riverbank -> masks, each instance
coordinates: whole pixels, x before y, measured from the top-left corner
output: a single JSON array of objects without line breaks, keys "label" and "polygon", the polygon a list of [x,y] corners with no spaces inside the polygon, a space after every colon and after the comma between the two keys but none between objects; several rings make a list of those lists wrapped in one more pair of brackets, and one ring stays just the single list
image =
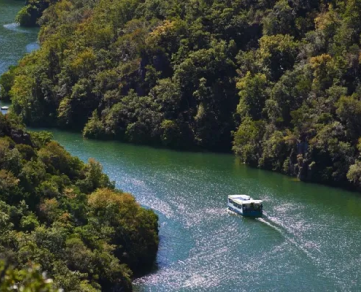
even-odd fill
[{"label": "riverbank", "polygon": [[0,0],[1,17],[0,22],[0,75],[6,72],[11,65],[16,65],[21,58],[27,53],[29,53],[40,47],[37,42],[37,35],[39,31],[39,28],[23,28],[19,26],[19,24],[15,23],[15,18],[16,14],[23,6],[25,2],[19,1]]},{"label": "riverbank", "polygon": [[[189,153],[121,143],[113,141],[86,140],[79,134],[53,130],[54,138],[73,154],[85,160],[89,155],[100,161],[111,180],[115,180],[116,187],[135,194],[137,200],[144,206],[154,209],[159,216],[160,228],[160,243],[157,261],[157,269],[149,275],[136,279],[134,283],[135,291],[239,291],[239,274],[242,274],[242,287],[247,291],[253,290],[302,291],[307,288],[312,291],[335,290],[352,290],[361,285],[358,258],[353,256],[361,251],[358,241],[361,223],[361,199],[358,194],[320,185],[297,182],[292,178],[272,172],[251,168],[239,162],[233,155],[209,153]],[[230,215],[226,212],[227,194],[244,193],[264,200],[265,222]]]},{"label": "riverbank", "polygon": [[[153,266],[157,253],[159,240],[158,235],[158,218],[154,211],[140,207],[131,194],[114,189],[114,185],[102,171],[101,165],[94,160],[89,160],[87,164],[72,156],[58,143],[50,140],[50,135],[37,133],[27,134],[15,116],[0,114],[1,150],[0,168],[1,184],[0,204],[3,217],[1,245],[1,257],[17,269],[23,269],[33,264],[40,265],[42,271],[53,279],[54,286],[65,290],[88,291],[113,290],[132,291],[132,277],[148,271]],[[8,23],[13,13],[17,11],[17,1],[0,1],[0,46],[0,69],[2,74],[11,65],[15,65],[23,55],[37,49],[36,39],[38,30],[20,28],[16,23]],[[1,106],[9,103],[1,101]]]},{"label": "riverbank", "polygon": [[[8,73],[4,96],[8,97],[11,91],[14,112],[29,126],[51,125],[66,128],[82,129],[83,135],[90,138],[109,138],[133,143],[155,145],[181,149],[194,147],[214,151],[231,149],[246,164],[295,176],[299,179],[361,190],[360,124],[361,102],[358,97],[360,66],[359,62],[360,32],[357,24],[361,16],[361,9],[353,2],[324,7],[322,0],[305,7],[300,2],[291,7],[281,2],[223,2],[219,5],[212,1],[195,8],[191,2],[174,0],[174,6],[184,8],[174,10],[162,2],[154,4],[158,9],[137,0],[109,1],[92,3],[69,0],[66,4],[56,3],[44,11],[41,35],[42,48],[23,59],[17,68]],[[291,23],[280,25],[276,16],[280,6],[293,11]],[[225,19],[231,20],[228,28],[222,24]],[[350,32],[354,37],[340,42]],[[342,52],[349,52],[346,59]],[[329,19],[338,22],[331,25]]]},{"label": "riverbank", "polygon": [[[157,269],[148,275],[137,279],[133,284],[137,292],[152,291],[205,291],[209,292],[247,291],[357,291],[361,285],[360,255],[361,197],[357,194],[320,185],[300,183],[290,177],[246,166],[232,155],[209,153],[186,153],[110,141],[106,142],[84,139],[80,133],[63,132],[55,129],[52,134],[69,152],[85,161],[92,156],[102,163],[104,170],[116,183],[116,187],[132,193],[143,206],[154,209],[159,217],[160,244],[157,259]],[[226,211],[227,194],[244,193],[264,200],[265,216],[261,221],[229,215]],[[21,43],[12,43],[12,47],[23,47]],[[0,9],[0,14],[6,10]]]}]

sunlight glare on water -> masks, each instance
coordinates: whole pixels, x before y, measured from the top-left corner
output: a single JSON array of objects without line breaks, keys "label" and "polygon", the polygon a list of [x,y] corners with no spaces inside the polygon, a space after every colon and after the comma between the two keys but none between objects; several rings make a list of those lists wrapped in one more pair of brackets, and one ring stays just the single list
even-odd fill
[{"label": "sunlight glare on water", "polygon": [[[156,211],[160,220],[160,244],[157,261],[157,266],[153,272],[134,281],[135,291],[335,291],[357,291],[361,284],[361,248],[359,243],[361,220],[361,197],[357,194],[323,186],[298,182],[288,177],[247,167],[239,163],[234,156],[208,153],[187,153],[109,142],[85,140],[78,134],[54,131],[54,137],[73,154],[86,161],[91,156],[102,162],[105,171],[120,189],[133,193],[141,204]],[[264,199],[265,217],[256,220],[233,215],[226,210],[227,194],[246,193],[255,198]]]},{"label": "sunlight glare on water", "polygon": [[[361,211],[361,195],[322,186],[297,182],[292,178],[243,166],[234,156],[208,153],[185,153],[117,143],[83,140],[81,135],[53,130],[54,137],[71,153],[85,161],[92,156],[102,163],[104,170],[120,189],[132,193],[143,206],[154,209],[159,216],[160,243],[156,266],[153,272],[134,281],[135,291],[299,291],[360,291],[361,283]],[[39,29],[24,29],[13,23],[16,13],[23,5],[22,1],[0,0],[0,74],[6,71],[9,66],[16,64],[23,55],[37,49],[36,36]],[[244,193],[264,200],[265,217],[257,220],[240,217],[226,211],[227,194]]]}]

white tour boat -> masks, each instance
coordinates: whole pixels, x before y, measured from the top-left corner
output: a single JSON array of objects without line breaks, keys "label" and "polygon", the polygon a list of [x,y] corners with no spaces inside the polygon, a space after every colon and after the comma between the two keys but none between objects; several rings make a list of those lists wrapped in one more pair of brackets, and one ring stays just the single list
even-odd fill
[{"label": "white tour boat", "polygon": [[1,106],[1,110],[8,110],[10,108],[7,106]]},{"label": "white tour boat", "polygon": [[250,196],[241,194],[237,194],[235,195],[229,195],[228,198],[228,209],[236,213],[244,216],[256,218],[262,216],[263,205],[262,204],[262,200],[256,200],[251,198]]}]

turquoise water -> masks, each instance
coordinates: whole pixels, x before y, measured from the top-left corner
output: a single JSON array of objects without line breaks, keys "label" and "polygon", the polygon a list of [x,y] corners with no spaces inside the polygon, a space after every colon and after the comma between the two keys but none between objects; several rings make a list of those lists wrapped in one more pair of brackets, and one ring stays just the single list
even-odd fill
[{"label": "turquoise water", "polygon": [[[21,57],[30,52],[39,48],[37,41],[38,28],[21,28],[15,21],[15,17],[17,13],[24,5],[24,1],[12,0],[0,0],[0,75],[8,70],[9,66],[17,64]],[[9,106],[9,103],[0,101],[0,106]],[[7,111],[1,110],[3,114]]]},{"label": "turquoise water", "polygon": [[[85,140],[78,134],[53,130],[54,138],[73,154],[85,160],[92,156],[102,163],[105,171],[119,188],[132,193],[142,205],[154,209],[159,216],[160,232],[160,245],[156,266],[151,274],[134,280],[135,291],[361,291],[361,195],[323,186],[298,182],[291,178],[277,174],[250,168],[243,165],[232,155],[205,153],[185,153],[118,143]],[[36,29],[23,29],[14,24],[13,19],[23,2],[0,0],[0,73],[5,71],[9,65],[16,64],[19,58],[36,47]],[[227,194],[244,193],[264,200],[265,217],[257,220],[245,218],[226,212]]]},{"label": "turquoise water", "polygon": [[[141,204],[155,210],[160,218],[160,247],[155,272],[134,281],[136,291],[359,291],[361,287],[361,195],[323,186],[298,182],[289,177],[274,173],[250,168],[240,164],[234,156],[208,153],[186,153],[125,144],[114,142],[103,142],[84,139],[78,134],[53,130],[54,138],[73,154],[85,160],[92,156],[102,163],[105,171],[120,189],[133,193]],[[245,218],[228,213],[226,209],[227,194],[244,193],[264,200],[265,217],[258,220]]]},{"label": "turquoise water", "polygon": [[10,65],[16,65],[19,60],[23,55],[32,51],[38,48],[37,39],[38,28],[22,28],[17,24],[15,22],[15,17],[17,13],[24,5],[24,1],[12,0],[0,0],[0,75],[6,71]]}]

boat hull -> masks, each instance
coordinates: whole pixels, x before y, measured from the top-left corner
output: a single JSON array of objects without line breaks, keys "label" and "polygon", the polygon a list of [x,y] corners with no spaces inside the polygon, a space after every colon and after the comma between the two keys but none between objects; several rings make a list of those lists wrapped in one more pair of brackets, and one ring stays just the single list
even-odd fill
[{"label": "boat hull", "polygon": [[248,211],[244,212],[244,211],[233,206],[228,204],[228,209],[236,213],[245,217],[256,218],[262,217],[262,211],[254,211],[256,210]]}]

